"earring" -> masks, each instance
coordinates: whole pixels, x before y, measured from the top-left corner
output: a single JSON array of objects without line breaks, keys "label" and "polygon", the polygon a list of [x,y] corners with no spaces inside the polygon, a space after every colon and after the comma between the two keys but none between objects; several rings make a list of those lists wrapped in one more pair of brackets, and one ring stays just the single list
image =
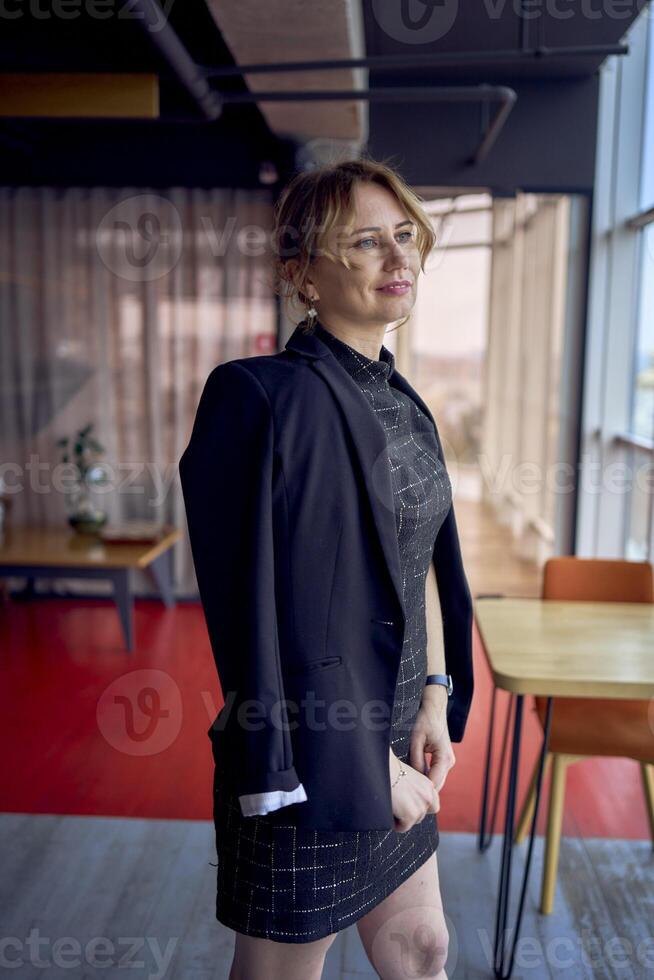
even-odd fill
[{"label": "earring", "polygon": [[309,304],[307,308],[306,318],[306,322],[309,327],[313,327],[315,321],[318,315],[317,311],[315,308],[315,302],[313,298],[309,298]]}]

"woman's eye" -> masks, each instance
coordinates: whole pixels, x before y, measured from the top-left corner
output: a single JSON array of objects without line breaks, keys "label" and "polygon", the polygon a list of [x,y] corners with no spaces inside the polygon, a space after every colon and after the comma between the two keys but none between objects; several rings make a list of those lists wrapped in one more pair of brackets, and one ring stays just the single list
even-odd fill
[{"label": "woman's eye", "polygon": [[[413,231],[406,231],[398,233],[397,237],[399,241],[400,239],[403,243],[411,241],[414,237]],[[371,250],[367,247],[369,243],[376,244],[376,239],[372,238],[368,238],[359,241],[355,247],[360,248],[363,250]]]}]

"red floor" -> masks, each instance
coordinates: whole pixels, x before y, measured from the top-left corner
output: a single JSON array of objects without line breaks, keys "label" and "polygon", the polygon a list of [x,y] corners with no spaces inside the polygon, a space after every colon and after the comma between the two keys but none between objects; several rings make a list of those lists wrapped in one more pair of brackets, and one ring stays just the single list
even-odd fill
[{"label": "red floor", "polygon": [[[212,759],[207,731],[222,702],[200,605],[181,605],[170,611],[153,601],[137,601],[135,615],[136,653],[129,655],[123,650],[117,614],[109,600],[48,600],[0,605],[0,729],[3,745],[12,747],[11,780],[3,780],[0,796],[1,811],[210,820]],[[649,835],[638,766],[627,760],[587,760],[569,769],[564,830],[567,835],[646,839]],[[488,711],[490,703],[490,683],[481,648],[475,636],[476,691],[464,742],[454,746],[457,761],[441,794],[440,829],[473,832],[477,830]],[[525,788],[539,745],[539,726],[527,700],[519,789]],[[506,695],[498,694],[499,719],[502,723]],[[540,813],[539,831],[544,825],[544,807]]]}]

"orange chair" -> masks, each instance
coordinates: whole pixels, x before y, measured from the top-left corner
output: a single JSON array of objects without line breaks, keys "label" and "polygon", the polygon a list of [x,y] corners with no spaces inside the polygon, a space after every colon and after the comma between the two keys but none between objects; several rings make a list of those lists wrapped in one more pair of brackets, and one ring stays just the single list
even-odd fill
[{"label": "orange chair", "polygon": [[[654,736],[648,718],[649,700],[554,698],[552,705],[551,727],[545,766],[552,765],[540,911],[546,915],[552,912],[557,872],[564,801],[567,766],[580,759],[595,756],[626,757],[639,761],[653,842],[654,837]],[[567,556],[551,558],[545,564],[542,591],[542,599],[558,600],[636,602],[654,603],[654,577],[651,563],[622,560],[590,559]],[[516,829],[516,843],[524,839],[533,814],[537,765]],[[547,698],[535,696],[534,708],[544,728]]]}]

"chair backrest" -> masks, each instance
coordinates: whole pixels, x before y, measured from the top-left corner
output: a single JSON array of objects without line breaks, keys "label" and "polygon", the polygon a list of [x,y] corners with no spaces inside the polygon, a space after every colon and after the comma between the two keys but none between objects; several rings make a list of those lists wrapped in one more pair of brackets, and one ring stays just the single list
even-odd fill
[{"label": "chair backrest", "polygon": [[650,562],[619,559],[600,559],[571,556],[556,556],[547,560],[544,569],[541,595],[543,599],[589,601],[642,602],[654,603],[654,580],[653,567]]}]

